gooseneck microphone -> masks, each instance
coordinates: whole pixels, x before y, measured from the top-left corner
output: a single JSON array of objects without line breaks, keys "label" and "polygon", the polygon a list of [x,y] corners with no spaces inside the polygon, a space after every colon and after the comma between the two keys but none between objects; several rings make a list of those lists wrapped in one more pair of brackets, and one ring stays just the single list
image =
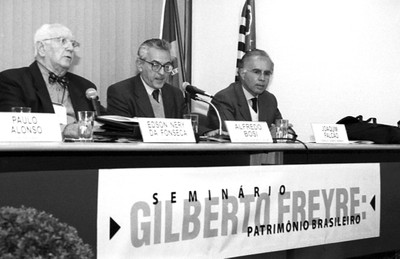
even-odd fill
[{"label": "gooseneck microphone", "polygon": [[190,85],[190,83],[186,82],[185,81],[182,85],[183,90],[187,91],[190,95],[194,95],[198,94],[212,98],[214,98],[214,96],[194,86]]},{"label": "gooseneck microphone", "polygon": [[215,106],[215,105],[210,102],[203,99],[197,96],[197,94],[205,95],[205,96],[209,97],[214,98],[215,101],[219,101],[210,94],[206,93],[206,92],[195,87],[191,85],[187,82],[184,82],[182,85],[182,89],[189,93],[191,99],[209,104],[215,111],[218,118],[219,126],[218,131],[218,135],[221,136],[222,136],[222,121],[218,110]]},{"label": "gooseneck microphone", "polygon": [[96,89],[92,88],[88,88],[85,94],[87,99],[91,100],[92,105],[95,112],[95,116],[99,116],[100,114],[98,107],[98,95]]}]

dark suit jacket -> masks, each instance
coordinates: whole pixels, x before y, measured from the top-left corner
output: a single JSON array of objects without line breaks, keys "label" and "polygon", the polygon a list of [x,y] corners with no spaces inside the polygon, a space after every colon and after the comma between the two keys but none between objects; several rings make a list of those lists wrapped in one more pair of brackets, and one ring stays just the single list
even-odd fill
[{"label": "dark suit jacket", "polygon": [[[107,91],[107,110],[108,114],[119,115],[129,117],[155,117],[148,95],[139,74],[134,77],[129,78],[110,86]],[[166,84],[161,88],[165,115],[166,118],[183,118],[183,114],[188,112],[187,111],[185,100],[182,91],[176,87]]]},{"label": "dark suit jacket", "polygon": [[[212,102],[217,108],[220,114],[224,131],[226,128],[223,122],[227,120],[234,121],[251,121],[251,117],[249,107],[240,82],[235,82],[226,88],[218,92]],[[258,96],[259,117],[259,121],[266,121],[269,126],[277,119],[281,119],[282,117],[277,105],[277,101],[274,95],[266,91]],[[208,113],[209,123],[209,129],[218,129],[218,118],[213,108],[209,107]]]},{"label": "dark suit jacket", "polygon": [[[11,107],[16,106],[31,107],[32,112],[45,113],[54,113],[52,102],[45,82],[36,61],[28,67],[25,67],[7,70],[0,73],[0,111],[11,112]],[[66,75],[69,81],[68,88],[75,114],[80,110],[94,110],[93,106],[90,100],[87,99],[85,93],[88,88],[92,88],[96,89],[96,86],[90,81],[72,73],[67,72]]]}]

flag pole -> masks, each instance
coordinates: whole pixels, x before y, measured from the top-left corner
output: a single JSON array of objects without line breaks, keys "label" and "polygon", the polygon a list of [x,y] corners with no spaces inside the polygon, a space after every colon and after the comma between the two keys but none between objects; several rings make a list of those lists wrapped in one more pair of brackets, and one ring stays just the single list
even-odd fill
[{"label": "flag pole", "polygon": [[182,45],[182,38],[181,33],[179,16],[177,4],[176,0],[172,0],[172,1],[174,8],[174,12],[175,18],[176,24],[175,22],[177,38],[178,48],[180,61],[182,73],[182,78],[183,82],[186,82],[186,70],[184,64],[184,55]]},{"label": "flag pole", "polygon": [[[186,82],[187,77],[186,76],[186,71],[184,59],[184,53],[182,45],[182,39],[180,26],[179,13],[176,0],[172,0],[173,5],[174,9],[175,21],[176,21],[175,26],[177,37],[178,48],[182,74],[182,82]],[[191,98],[189,94],[185,91],[185,99],[187,104],[188,112],[191,113]]]},{"label": "flag pole", "polygon": [[162,11],[161,16],[160,29],[160,33],[159,38],[161,39],[163,38],[163,34],[164,20],[165,13],[166,1],[168,0],[163,0]]}]

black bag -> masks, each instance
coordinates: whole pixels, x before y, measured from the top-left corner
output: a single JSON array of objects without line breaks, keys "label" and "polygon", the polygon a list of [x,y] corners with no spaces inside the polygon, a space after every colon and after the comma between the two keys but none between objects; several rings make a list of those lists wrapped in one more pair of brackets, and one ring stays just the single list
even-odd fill
[{"label": "black bag", "polygon": [[344,124],[346,129],[349,140],[365,140],[372,141],[377,144],[400,144],[400,128],[395,126],[380,124],[377,123],[376,118],[370,118],[364,121],[362,116],[360,115],[356,117],[348,116],[338,121],[337,124]]}]

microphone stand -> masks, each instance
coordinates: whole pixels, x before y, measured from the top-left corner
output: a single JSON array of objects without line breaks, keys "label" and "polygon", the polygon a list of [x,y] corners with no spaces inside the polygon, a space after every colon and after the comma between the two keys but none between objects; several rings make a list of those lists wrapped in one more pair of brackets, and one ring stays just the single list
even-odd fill
[{"label": "microphone stand", "polygon": [[195,100],[203,102],[209,104],[215,111],[217,115],[219,124],[218,135],[221,136],[222,136],[222,122],[218,109],[212,103],[201,98],[196,95],[198,94],[190,94],[189,92],[190,97]]},{"label": "microphone stand", "polygon": [[92,103],[95,113],[95,117],[97,117],[101,115],[99,110],[98,103],[98,97],[94,98],[91,99]]}]

